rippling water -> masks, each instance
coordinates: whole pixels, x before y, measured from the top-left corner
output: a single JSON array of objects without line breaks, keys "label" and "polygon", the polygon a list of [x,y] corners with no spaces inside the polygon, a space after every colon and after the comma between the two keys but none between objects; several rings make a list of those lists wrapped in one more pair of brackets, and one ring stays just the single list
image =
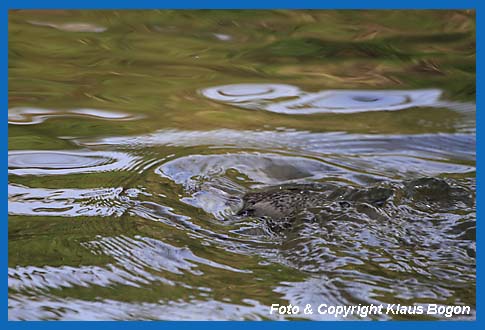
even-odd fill
[{"label": "rippling water", "polygon": [[[271,304],[406,304],[471,305],[472,314],[453,318],[475,319],[476,256],[475,151],[475,13],[458,11],[12,11],[9,18],[9,153],[8,157],[9,261],[9,320],[65,319],[70,320],[208,319],[213,320],[292,319],[269,313]],[[266,218],[239,212],[252,192],[297,187],[304,196],[312,185],[325,186],[327,196],[311,207],[291,210],[291,227],[276,232]],[[385,205],[374,206],[366,197],[377,186],[393,191]],[[369,319],[428,319],[432,316],[368,315]],[[327,315],[300,315],[296,317],[320,320],[335,319]]]}]

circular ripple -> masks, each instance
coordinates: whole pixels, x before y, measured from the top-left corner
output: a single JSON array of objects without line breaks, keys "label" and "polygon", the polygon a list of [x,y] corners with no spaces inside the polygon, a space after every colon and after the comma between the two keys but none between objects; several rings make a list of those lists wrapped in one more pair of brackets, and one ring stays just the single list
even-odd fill
[{"label": "circular ripple", "polygon": [[237,103],[255,101],[261,101],[286,97],[298,96],[300,94],[300,90],[295,86],[280,84],[235,84],[231,85],[227,85],[208,88],[201,91],[202,95],[210,99],[224,102]]},{"label": "circular ripple", "polygon": [[399,110],[413,107],[428,106],[433,106],[438,100],[441,94],[440,90],[429,89],[429,90],[395,91],[335,90],[324,91],[317,93],[312,93],[304,95],[297,99],[288,101],[269,104],[265,106],[265,110],[273,112],[289,114],[337,113],[352,113],[374,111],[386,111]]},{"label": "circular ripple", "polygon": [[25,150],[21,151],[9,151],[8,160],[9,174],[20,175],[57,175],[77,173],[85,173],[100,172],[127,169],[132,168],[138,158],[125,153],[117,152],[89,151],[32,151]]}]

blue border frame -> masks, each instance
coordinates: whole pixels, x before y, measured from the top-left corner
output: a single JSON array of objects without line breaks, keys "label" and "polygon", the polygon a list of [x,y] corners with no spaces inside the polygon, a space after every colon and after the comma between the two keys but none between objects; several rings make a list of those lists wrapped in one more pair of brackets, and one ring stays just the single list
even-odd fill
[{"label": "blue border frame", "polygon": [[[41,1],[29,0],[2,0],[0,4],[0,11],[2,26],[0,38],[4,50],[1,54],[1,77],[1,84],[4,97],[1,98],[4,119],[0,131],[2,135],[2,156],[1,160],[5,173],[1,176],[4,188],[1,192],[3,200],[7,201],[7,186],[8,180],[7,169],[8,133],[7,115],[8,103],[8,9],[108,9],[112,8],[121,9],[195,9],[199,8],[210,9],[269,9],[273,8],[284,9],[306,9],[310,8],[319,9],[476,9],[477,34],[477,105],[482,105],[481,83],[480,79],[484,71],[481,61],[482,39],[480,31],[484,31],[485,23],[482,19],[481,0],[409,0],[405,1],[365,0],[268,0],[263,2],[259,0],[234,1],[230,2],[219,0],[188,0],[159,2],[147,0],[140,0],[122,3],[114,0],[76,0],[72,1],[48,0]],[[124,328],[147,328],[164,327],[180,329],[199,328],[224,329],[229,326],[233,330],[249,328],[255,329],[272,328],[284,329],[293,328],[318,328],[322,326],[336,326],[336,323],[306,322],[207,322],[135,322],[70,322],[67,326],[81,329],[87,325],[93,327],[117,329]],[[478,280],[479,275],[482,271],[482,255],[477,254],[477,320],[472,322],[468,321],[454,321],[437,322],[415,321],[363,322],[359,321],[343,322],[338,323],[338,327],[345,329],[352,329],[356,326],[355,322],[359,322],[358,326],[366,328],[390,328],[409,329],[417,327],[423,327],[435,329],[446,329],[456,327],[462,329],[481,328],[485,326],[484,318],[479,315],[482,307],[482,300],[483,287]],[[40,328],[63,328],[68,324],[61,322],[20,322],[8,321],[8,285],[4,285],[3,290],[5,299],[3,317],[1,323],[2,327],[27,329]],[[8,216],[7,203],[1,203],[0,213],[5,216],[0,229],[4,238],[4,250],[1,255],[2,264],[8,268]],[[481,147],[480,143],[482,116],[478,110],[477,115],[477,164],[478,168],[481,161]],[[477,173],[477,217],[480,219],[482,195],[481,189],[482,175],[480,169]],[[478,220],[477,223],[477,243],[482,241],[482,231]]]},{"label": "blue border frame", "polygon": [[307,9],[311,8],[318,9],[468,9],[477,8],[479,0],[410,0],[404,1],[368,0],[364,1],[360,0],[274,0],[256,1],[258,0],[234,1],[229,2],[222,0],[185,0],[179,1],[171,0],[167,1],[139,0],[130,3],[111,0],[98,1],[94,0],[87,0],[83,1],[77,0],[72,1],[48,0],[41,1],[29,0],[12,0],[7,3],[2,4],[2,7],[14,9],[105,9],[113,8],[120,9],[158,9],[162,8],[173,9],[275,9]]}]

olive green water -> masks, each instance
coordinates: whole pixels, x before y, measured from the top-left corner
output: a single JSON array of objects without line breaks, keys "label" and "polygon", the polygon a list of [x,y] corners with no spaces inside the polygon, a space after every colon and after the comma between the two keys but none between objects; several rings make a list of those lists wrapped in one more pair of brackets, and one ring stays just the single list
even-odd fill
[{"label": "olive green water", "polygon": [[[466,11],[10,11],[9,19],[9,320],[65,319],[70,320],[133,320],[148,319],[183,320],[336,319],[328,315],[279,316],[269,313],[271,304],[316,305],[400,304],[408,306],[434,304],[471,306],[471,315],[455,315],[452,319],[475,319],[475,15]],[[235,216],[245,193],[270,186],[331,182],[363,188],[378,184],[401,185],[403,181],[424,177],[440,178],[469,196],[467,200],[447,196],[438,203],[433,195],[407,200],[396,198],[390,207],[375,212],[331,210],[336,215],[326,223],[311,221],[324,209],[304,211],[299,228],[281,235],[271,232],[262,218]],[[366,319],[450,319],[435,315],[370,315]]]}]

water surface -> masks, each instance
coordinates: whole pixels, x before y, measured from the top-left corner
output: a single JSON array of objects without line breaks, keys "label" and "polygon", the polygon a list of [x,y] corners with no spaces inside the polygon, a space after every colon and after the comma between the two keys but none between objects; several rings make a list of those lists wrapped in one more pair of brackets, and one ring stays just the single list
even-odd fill
[{"label": "water surface", "polygon": [[[466,11],[11,11],[9,17],[9,185],[8,189],[9,227],[8,311],[10,320],[154,320],[237,320],[292,319],[268,314],[271,304],[420,304],[469,305],[475,318],[475,184],[476,165],[475,146],[475,15]],[[358,188],[387,183],[401,192],[403,182],[424,176],[443,179],[468,197],[442,200],[396,198],[396,203],[380,211],[363,207],[344,210],[329,204],[299,214],[296,228],[283,234],[273,233],[262,218],[235,216],[247,192],[279,185],[333,182]],[[428,319],[432,316],[381,315],[369,319]],[[318,320],[333,319],[315,313],[298,317]],[[326,222],[313,221],[317,216],[325,216]]]}]

